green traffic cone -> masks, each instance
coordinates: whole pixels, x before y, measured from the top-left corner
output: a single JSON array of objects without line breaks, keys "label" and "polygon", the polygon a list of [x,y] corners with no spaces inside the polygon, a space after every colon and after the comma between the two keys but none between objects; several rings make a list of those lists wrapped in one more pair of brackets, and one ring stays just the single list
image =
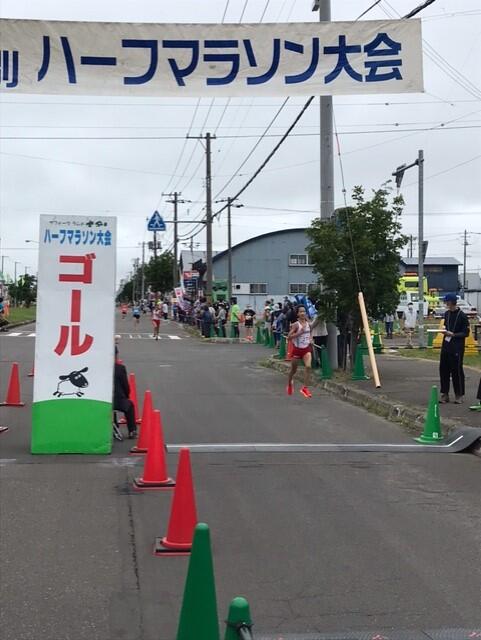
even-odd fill
[{"label": "green traffic cone", "polygon": [[269,332],[269,345],[267,345],[271,348],[275,348],[275,339],[273,331]]},{"label": "green traffic cone", "polygon": [[215,587],[209,528],[207,524],[200,523],[195,526],[192,548],[184,591],[183,599],[176,640],[220,640],[220,636]]},{"label": "green traffic cone", "polygon": [[260,325],[257,326],[256,340],[256,344],[262,344],[262,334]]},{"label": "green traffic cone", "polygon": [[250,631],[252,624],[249,605],[248,601],[242,597],[236,597],[230,603],[228,615],[226,622],[227,627],[224,640],[239,640],[239,631],[242,630],[246,631],[250,635],[246,636],[251,638]]},{"label": "green traffic cone", "polygon": [[216,337],[216,336],[213,324],[211,322],[210,327],[210,338],[212,338]]},{"label": "green traffic cone", "polygon": [[332,369],[330,363],[327,348],[323,347],[321,349],[321,363],[320,376],[319,376],[321,380],[332,379],[333,375]]},{"label": "green traffic cone", "polygon": [[440,442],[443,438],[440,420],[438,394],[437,386],[433,385],[431,390],[431,394],[424,425],[424,430],[421,436],[414,439],[418,442],[428,444]]},{"label": "green traffic cone", "polygon": [[354,369],[351,378],[353,380],[368,380],[369,376],[366,375],[364,367],[363,356],[363,351],[359,345],[356,351]]},{"label": "green traffic cone", "polygon": [[269,347],[269,332],[268,328],[264,328],[264,346]]},{"label": "green traffic cone", "polygon": [[393,329],[393,333],[396,334],[400,334],[401,332],[401,326],[399,320],[395,320],[394,322]]},{"label": "green traffic cone", "polygon": [[366,337],[366,336],[363,331],[361,334],[360,341],[358,345],[358,349],[360,349],[364,352],[366,352],[368,351],[368,347]]},{"label": "green traffic cone", "polygon": [[383,351],[383,347],[382,340],[378,323],[375,324],[373,339],[373,344],[374,352],[377,354],[381,354]]},{"label": "green traffic cone", "polygon": [[287,350],[286,347],[286,339],[284,335],[281,335],[279,351],[278,358],[284,360],[286,357]]},{"label": "green traffic cone", "polygon": [[428,332],[428,336],[427,345],[428,348],[433,348],[433,343],[435,335],[435,333],[433,332]]}]

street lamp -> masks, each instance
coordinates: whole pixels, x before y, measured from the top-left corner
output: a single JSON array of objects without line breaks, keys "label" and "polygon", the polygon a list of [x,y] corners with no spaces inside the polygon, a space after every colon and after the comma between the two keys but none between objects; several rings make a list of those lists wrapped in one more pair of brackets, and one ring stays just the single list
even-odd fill
[{"label": "street lamp", "polygon": [[14,264],[14,284],[16,284],[17,280],[17,265],[19,265],[22,263],[18,261],[15,261]]},{"label": "street lamp", "polygon": [[396,180],[396,185],[399,191],[406,170],[415,166],[418,166],[418,296],[419,300],[418,305],[419,348],[425,348],[424,323],[424,288],[423,284],[424,276],[424,262],[427,243],[425,244],[423,238],[423,210],[424,206],[423,201],[424,162],[424,155],[423,150],[419,150],[417,159],[412,163],[408,165],[404,164],[398,167],[392,174]]},{"label": "street lamp", "polygon": [[9,258],[10,257],[6,255],[2,255],[1,260],[1,269],[0,273],[2,277],[3,279],[4,277],[4,262],[5,258]]}]

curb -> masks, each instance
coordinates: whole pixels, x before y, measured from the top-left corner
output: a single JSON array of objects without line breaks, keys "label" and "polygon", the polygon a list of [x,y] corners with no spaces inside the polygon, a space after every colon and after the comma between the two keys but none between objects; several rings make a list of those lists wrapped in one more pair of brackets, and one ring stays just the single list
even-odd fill
[{"label": "curb", "polygon": [[13,323],[6,325],[5,330],[1,331],[4,333],[8,333],[10,329],[14,329],[14,328],[31,324],[35,324],[37,320],[33,319],[35,320],[24,321],[15,323]]},{"label": "curb", "polygon": [[[425,416],[425,408],[415,407],[410,407],[399,402],[395,402],[384,396],[377,396],[349,384],[345,381],[332,380],[314,380],[313,385],[321,388],[340,399],[356,406],[362,407],[371,413],[377,415],[402,426],[409,435],[416,436],[422,433]],[[277,361],[270,358],[259,363],[260,366],[286,373],[289,367],[288,363]],[[464,424],[460,421],[444,418],[441,422],[446,436]],[[471,448],[473,453],[481,458],[481,440]]]}]

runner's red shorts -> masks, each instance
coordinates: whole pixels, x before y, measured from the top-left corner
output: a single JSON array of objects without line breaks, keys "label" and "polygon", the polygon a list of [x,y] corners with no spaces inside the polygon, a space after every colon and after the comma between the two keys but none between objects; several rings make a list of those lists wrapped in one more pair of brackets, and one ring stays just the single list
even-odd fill
[{"label": "runner's red shorts", "polygon": [[155,327],[160,327],[160,320],[157,320],[153,319],[152,322]]},{"label": "runner's red shorts", "polygon": [[292,350],[292,359],[303,359],[305,355],[311,353],[311,346],[310,346],[303,348],[299,348],[293,345]]}]

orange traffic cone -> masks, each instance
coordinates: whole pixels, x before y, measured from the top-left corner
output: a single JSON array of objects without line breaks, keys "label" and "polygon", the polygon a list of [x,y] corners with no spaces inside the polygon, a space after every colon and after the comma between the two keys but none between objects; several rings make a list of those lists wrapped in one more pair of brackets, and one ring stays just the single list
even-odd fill
[{"label": "orange traffic cone", "polygon": [[154,550],[154,555],[188,555],[192,547],[194,529],[197,523],[197,515],[190,460],[190,451],[186,448],[181,448],[175,487],[172,502],[167,535],[162,538],[156,538]]},{"label": "orange traffic cone", "polygon": [[21,402],[20,392],[19,371],[18,367],[18,363],[14,362],[12,365],[10,378],[5,402],[1,403],[0,402],[0,406],[15,406],[19,407],[24,406],[25,403]]},{"label": "orange traffic cone", "polygon": [[169,489],[175,486],[175,482],[167,474],[167,468],[160,410],[154,410],[152,414],[152,419],[150,427],[150,439],[147,453],[145,459],[143,475],[134,479],[134,488],[139,489]]},{"label": "orange traffic cone", "polygon": [[293,347],[293,343],[291,339],[287,341],[288,345],[287,350],[287,354],[285,359],[289,361],[290,360],[292,360]]},{"label": "orange traffic cone", "polygon": [[133,402],[135,415],[135,419],[137,424],[141,423],[140,413],[139,413],[137,393],[136,382],[135,374],[132,371],[129,375],[130,400]]},{"label": "orange traffic cone", "polygon": [[28,374],[28,377],[34,377],[34,364],[32,364],[32,366],[31,370]]},{"label": "orange traffic cone", "polygon": [[130,451],[131,454],[143,454],[147,452],[150,436],[149,432],[150,430],[153,407],[152,404],[152,398],[150,390],[146,390],[144,396],[143,409],[140,433],[137,443]]}]

